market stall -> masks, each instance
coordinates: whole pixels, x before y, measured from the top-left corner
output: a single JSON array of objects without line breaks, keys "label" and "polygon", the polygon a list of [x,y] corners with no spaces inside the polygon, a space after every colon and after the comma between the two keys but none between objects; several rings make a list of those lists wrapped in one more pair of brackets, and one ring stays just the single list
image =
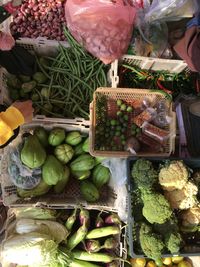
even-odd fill
[{"label": "market stall", "polygon": [[[5,16],[1,25],[0,48],[0,101],[2,110],[0,132],[9,137],[0,152],[1,164],[2,209],[1,214],[1,240],[0,261],[3,267],[125,267],[200,267],[200,241],[200,159],[199,127],[200,119],[199,79],[199,46],[200,8],[198,2],[194,0],[137,1],[131,0],[102,1],[80,0],[24,0],[19,3],[4,3]],[[6,127],[5,109],[16,102],[31,100],[34,110],[32,121],[15,128]],[[14,115],[9,121],[9,125],[15,125]],[[11,45],[5,49],[5,41]]]}]

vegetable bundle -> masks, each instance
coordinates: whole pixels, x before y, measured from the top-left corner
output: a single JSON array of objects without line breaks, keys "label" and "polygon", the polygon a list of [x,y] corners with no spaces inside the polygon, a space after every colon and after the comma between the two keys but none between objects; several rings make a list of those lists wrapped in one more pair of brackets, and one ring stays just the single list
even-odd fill
[{"label": "vegetable bundle", "polygon": [[34,197],[43,195],[53,189],[54,195],[67,192],[68,188],[71,188],[71,183],[76,186],[77,193],[79,193],[79,188],[83,199],[89,202],[97,202],[102,196],[102,188],[106,189],[106,192],[110,191],[107,185],[110,179],[110,172],[108,168],[103,166],[101,163],[104,158],[94,158],[88,153],[89,149],[89,138],[85,135],[77,131],[67,132],[67,134],[63,128],[54,128],[48,133],[42,126],[34,129],[33,134],[28,133],[28,136],[25,136],[21,144],[10,153],[9,157],[8,172],[11,179],[17,187],[18,195],[23,198]]},{"label": "vegetable bundle", "polygon": [[[133,227],[133,240],[134,250],[136,254],[143,253],[148,257],[156,261],[159,265],[161,256],[168,253],[175,254],[182,252],[194,252],[199,251],[199,243],[200,210],[199,197],[198,193],[199,189],[199,171],[189,169],[190,163],[188,162],[189,166],[184,162],[180,160],[164,161],[140,159],[133,163],[131,167],[131,184],[133,185],[132,198],[132,211],[135,223]],[[190,174],[194,171],[193,175]]]},{"label": "vegetable bundle", "polygon": [[[121,222],[117,214],[94,210],[89,211],[80,207],[73,210],[61,210],[57,211],[53,210],[37,208],[17,208],[12,211],[16,215],[15,233],[13,233],[3,242],[1,254],[1,262],[6,263],[11,263],[33,267],[36,266],[58,266],[62,267],[66,266],[73,267],[95,267],[107,264],[115,264],[111,266],[118,266],[116,262],[123,259],[117,257],[116,252],[119,245],[121,230]],[[95,219],[96,217],[102,221],[101,227]],[[54,212],[55,218],[49,219]]]},{"label": "vegetable bundle", "polygon": [[47,57],[37,58],[37,71],[32,77],[19,75],[18,77],[14,76],[7,77],[7,84],[9,91],[10,98],[14,101],[17,100],[32,99],[36,114],[41,114],[56,117],[72,118],[81,117],[87,119],[89,118],[89,106],[93,98],[93,93],[98,87],[107,86],[107,82],[105,70],[105,65],[86,52],[73,38],[67,30],[64,30],[65,35],[68,40],[70,47],[59,46],[57,57]]},{"label": "vegetable bundle", "polygon": [[128,64],[122,64],[119,68],[119,75],[120,81],[119,86],[123,88],[129,88],[154,89],[161,90],[168,94],[172,94],[173,98],[176,98],[180,94],[197,94],[197,83],[198,81],[197,76],[194,72],[189,74],[185,72],[178,73],[170,73],[166,71],[160,71],[144,70],[137,66],[130,65]]}]

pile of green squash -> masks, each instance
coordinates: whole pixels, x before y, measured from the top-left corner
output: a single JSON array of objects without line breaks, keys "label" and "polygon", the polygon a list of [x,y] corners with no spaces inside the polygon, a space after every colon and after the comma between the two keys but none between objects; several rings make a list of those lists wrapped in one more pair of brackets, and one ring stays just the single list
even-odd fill
[{"label": "pile of green squash", "polygon": [[[70,180],[72,177],[78,180],[82,197],[89,202],[95,202],[99,200],[100,196],[100,189],[108,183],[110,178],[110,170],[102,165],[101,163],[104,158],[94,158],[89,153],[89,137],[83,135],[78,131],[67,132],[62,128],[55,128],[48,132],[42,126],[34,129],[33,133],[25,137],[19,153],[21,164],[27,169],[31,170],[40,169],[41,171],[41,180],[39,184],[30,189],[26,189],[18,187],[17,188],[18,195],[23,198],[34,197],[44,195],[51,189],[54,193],[59,194],[65,192],[68,186],[70,186]],[[23,178],[24,177],[20,176],[20,183]]]}]

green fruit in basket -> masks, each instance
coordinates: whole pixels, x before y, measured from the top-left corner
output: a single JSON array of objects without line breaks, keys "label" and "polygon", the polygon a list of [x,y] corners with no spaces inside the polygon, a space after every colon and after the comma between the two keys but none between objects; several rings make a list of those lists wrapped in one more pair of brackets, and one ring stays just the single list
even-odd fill
[{"label": "green fruit in basket", "polygon": [[117,131],[121,131],[121,127],[122,128],[119,124],[116,128]]},{"label": "green fruit in basket", "polygon": [[128,106],[126,111],[128,112],[132,112],[133,110],[134,109],[130,106]]},{"label": "green fruit in basket", "polygon": [[113,120],[110,121],[111,126],[113,126],[117,125],[117,121],[113,119]]},{"label": "green fruit in basket", "polygon": [[84,142],[82,148],[84,152],[88,153],[89,151],[89,136]]},{"label": "green fruit in basket", "polygon": [[58,146],[57,146],[54,151],[54,153],[56,157],[61,163],[65,164],[69,162],[72,158],[74,154],[74,150],[73,149],[70,145],[66,144],[62,144]]},{"label": "green fruit in basket", "polygon": [[115,136],[120,136],[121,134],[121,132],[120,131],[116,131]]},{"label": "green fruit in basket", "polygon": [[119,117],[123,115],[122,111],[117,111],[117,116],[119,116]]},{"label": "green fruit in basket", "polygon": [[36,82],[41,84],[46,82],[48,79],[42,72],[36,72],[33,76],[33,78]]},{"label": "green fruit in basket", "polygon": [[46,160],[42,168],[42,177],[45,183],[49,185],[55,185],[60,181],[63,179],[64,175],[64,167],[58,159],[52,155],[49,155]]},{"label": "green fruit in basket", "polygon": [[25,140],[23,147],[21,151],[21,160],[23,164],[30,168],[37,168],[41,167],[44,163],[46,158],[46,153],[44,149],[40,143],[37,137],[32,135],[29,135]]},{"label": "green fruit in basket", "polygon": [[96,157],[94,158],[95,162],[95,166],[99,164],[107,158],[104,157]]},{"label": "green fruit in basket", "polygon": [[70,171],[68,167],[66,165],[64,168],[64,174],[61,180],[59,181],[58,182],[54,187],[54,192],[58,194],[63,192],[65,189],[70,177]]},{"label": "green fruit in basket", "polygon": [[85,151],[83,149],[83,143],[79,143],[81,144],[76,145],[74,149],[74,155],[77,156],[85,153]]},{"label": "green fruit in basket", "polygon": [[19,75],[20,80],[24,83],[28,82],[32,79],[31,78],[30,76],[23,75]]},{"label": "green fruit in basket", "polygon": [[131,129],[136,130],[138,128],[136,124],[132,124],[131,127]]},{"label": "green fruit in basket", "polygon": [[30,92],[36,87],[37,83],[34,81],[28,81],[30,82],[23,83],[21,87],[21,89],[22,89],[24,93],[29,93]]},{"label": "green fruit in basket", "polygon": [[17,192],[19,196],[20,197],[24,198],[28,198],[40,196],[46,194],[51,188],[51,186],[46,184],[42,179],[41,181],[38,186],[37,186],[33,189],[29,190],[25,190],[23,189],[17,188]]},{"label": "green fruit in basket", "polygon": [[94,167],[95,163],[95,162],[94,158],[91,155],[87,154],[83,154],[85,155],[81,155],[77,158],[71,162],[70,166],[72,171],[83,171],[90,170]]},{"label": "green fruit in basket", "polygon": [[70,145],[75,146],[79,144],[82,140],[82,136],[81,136],[80,132],[76,131],[71,131],[73,132],[68,133],[65,139],[65,142]]},{"label": "green fruit in basket", "polygon": [[131,130],[131,133],[134,137],[136,134],[136,130]]},{"label": "green fruit in basket", "polygon": [[80,180],[84,180],[90,177],[91,174],[90,170],[85,170],[87,171],[72,171],[72,175],[77,179]]},{"label": "green fruit in basket", "polygon": [[82,181],[80,185],[80,189],[81,193],[82,194],[84,199],[89,202],[94,202],[98,201],[100,196],[99,193],[98,189],[96,188],[94,184],[88,181]]},{"label": "green fruit in basket", "polygon": [[46,130],[42,127],[38,127],[34,129],[34,132],[33,132],[35,136],[37,136],[38,139],[41,144],[45,147],[49,146],[48,145],[48,134]]},{"label": "green fruit in basket", "polygon": [[124,104],[122,104],[120,108],[123,112],[124,111],[126,110],[126,105]]},{"label": "green fruit in basket", "polygon": [[123,102],[121,101],[123,100],[118,99],[117,102],[117,106],[121,106]]},{"label": "green fruit in basket", "polygon": [[127,121],[128,121],[129,118],[127,114],[124,115],[124,120]]},{"label": "green fruit in basket", "polygon": [[103,166],[103,165],[100,164],[98,165],[93,169],[92,174],[92,181],[97,188],[99,189],[104,185],[108,183],[110,179],[110,172],[109,168]]},{"label": "green fruit in basket", "polygon": [[52,130],[51,131],[49,135],[48,141],[50,145],[55,146],[57,146],[61,144],[65,139],[65,130],[61,128],[55,128]]},{"label": "green fruit in basket", "polygon": [[123,134],[120,136],[121,140],[125,140],[125,135]]},{"label": "green fruit in basket", "polygon": [[137,128],[136,130],[136,134],[140,134],[142,130],[140,129],[142,128]]}]

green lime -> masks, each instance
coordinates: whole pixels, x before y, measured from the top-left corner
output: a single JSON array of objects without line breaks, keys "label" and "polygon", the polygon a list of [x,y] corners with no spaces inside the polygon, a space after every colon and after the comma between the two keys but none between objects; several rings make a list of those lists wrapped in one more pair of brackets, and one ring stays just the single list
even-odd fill
[{"label": "green lime", "polygon": [[120,108],[123,112],[124,111],[126,110],[126,105],[124,104],[122,104]]},{"label": "green lime", "polygon": [[121,143],[123,144],[121,145],[123,145],[127,144],[126,143],[125,139],[124,141],[123,139]]},{"label": "green lime", "polygon": [[132,130],[131,133],[134,137],[136,134],[136,130]]},{"label": "green lime", "polygon": [[119,124],[116,128],[117,131],[121,131],[121,127],[122,128]]},{"label": "green lime", "polygon": [[120,136],[121,132],[120,134],[120,131],[116,131],[115,136]]},{"label": "green lime", "polygon": [[121,140],[125,140],[125,135],[123,133],[121,136]]},{"label": "green lime", "polygon": [[113,120],[110,121],[110,123],[113,127],[114,126],[117,124],[117,121],[113,119]]},{"label": "green lime", "polygon": [[117,102],[117,106],[121,106],[123,102],[121,101],[123,100],[118,99]]},{"label": "green lime", "polygon": [[132,112],[133,110],[134,109],[130,106],[127,107],[127,112]]},{"label": "green lime", "polygon": [[136,124],[132,124],[131,127],[131,129],[135,130],[136,128],[137,130],[137,125]]},{"label": "green lime", "polygon": [[127,114],[126,113],[123,117],[125,121],[128,121],[128,117],[129,118]]},{"label": "green lime", "polygon": [[118,115],[119,117],[123,115],[122,111],[118,111],[117,113],[117,117]]},{"label": "green lime", "polygon": [[141,133],[141,128],[137,128],[136,131],[136,133]]}]

